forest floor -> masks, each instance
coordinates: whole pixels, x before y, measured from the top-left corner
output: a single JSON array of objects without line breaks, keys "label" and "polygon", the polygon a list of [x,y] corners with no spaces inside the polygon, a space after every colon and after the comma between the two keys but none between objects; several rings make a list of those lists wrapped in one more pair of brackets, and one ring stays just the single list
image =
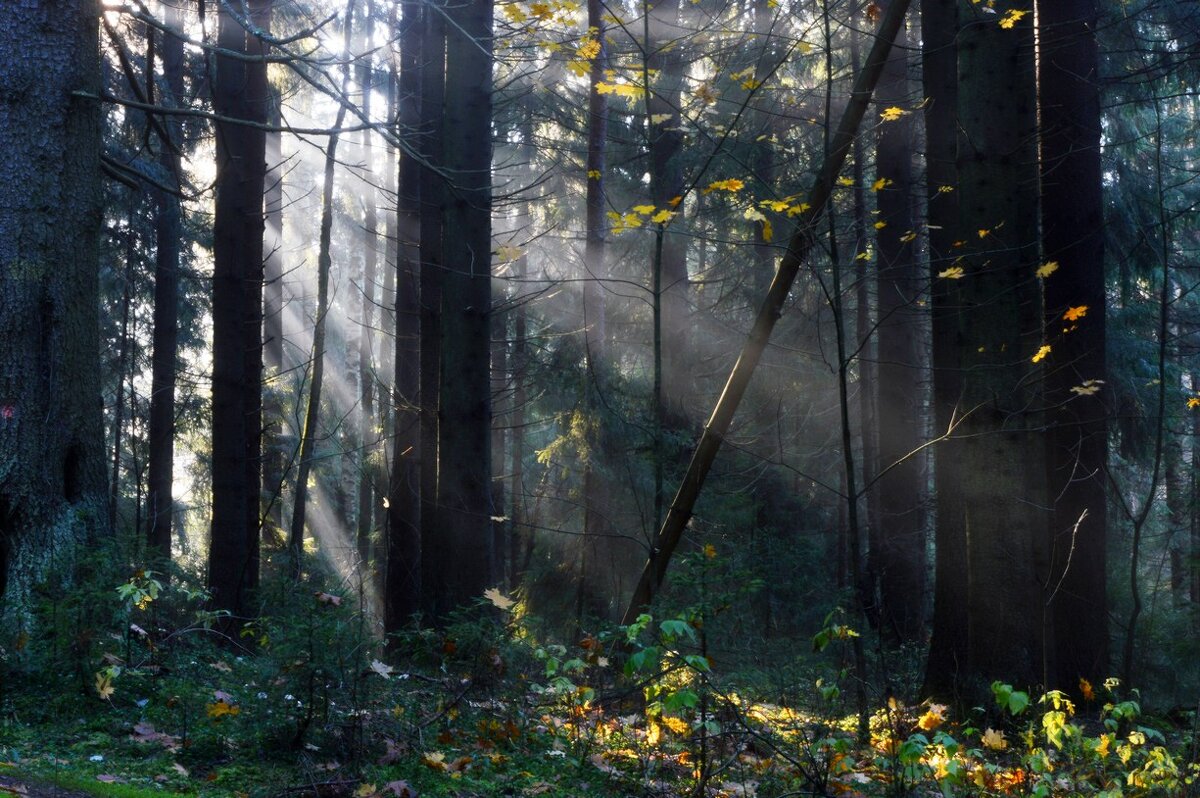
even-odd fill
[{"label": "forest floor", "polygon": [[264,603],[282,609],[241,627],[238,640],[221,636],[199,593],[172,605],[156,599],[145,575],[134,575],[114,605],[110,584],[89,595],[56,597],[44,616],[60,621],[34,640],[19,636],[0,669],[0,792],[31,798],[142,798],[179,794],[199,798],[445,798],[638,796],[644,798],[781,798],[785,796],[1200,796],[1200,743],[1195,712],[1171,722],[1146,718],[1138,695],[1114,681],[1036,696],[997,681],[973,708],[906,702],[868,684],[864,707],[848,664],[855,632],[836,623],[782,650],[793,660],[760,674],[751,663],[710,659],[702,614],[652,620],[563,644],[545,642],[514,602],[497,593],[452,624],[399,636],[386,650],[345,596],[323,591],[294,591]]}]

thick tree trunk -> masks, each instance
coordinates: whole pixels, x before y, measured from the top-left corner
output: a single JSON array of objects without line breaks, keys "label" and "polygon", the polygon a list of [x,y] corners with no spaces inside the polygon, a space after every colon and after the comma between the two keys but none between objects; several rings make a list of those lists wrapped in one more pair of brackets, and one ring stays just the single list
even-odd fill
[{"label": "thick tree trunk", "polygon": [[[898,120],[881,124],[876,145],[876,196],[879,213],[877,222],[886,225],[877,231],[877,361],[878,465],[880,472],[873,544],[880,548],[872,554],[879,604],[877,615],[884,635],[894,643],[919,641],[924,627],[925,541],[922,507],[925,482],[921,458],[913,456],[922,441],[924,396],[921,347],[922,310],[918,304],[925,284],[914,244],[915,234],[911,202],[913,183],[911,155],[916,142],[912,115],[904,115]],[[891,107],[910,108],[914,102],[908,84],[908,37],[902,28],[877,88],[876,105],[880,112]]]},{"label": "thick tree trunk", "polygon": [[[262,365],[263,191],[265,172],[265,138],[262,130],[228,121],[215,124],[217,171],[214,228],[212,441],[212,480],[213,500],[208,582],[214,605],[237,619],[252,615],[250,600],[258,580],[261,467],[260,454]],[[217,54],[213,106],[222,117],[265,123],[267,103],[266,64]],[[223,50],[250,55],[261,54],[265,45],[222,5],[219,17],[218,43]],[[269,18],[270,0],[256,0],[251,3],[252,20],[257,24]]]},{"label": "thick tree trunk", "polygon": [[[419,385],[421,360],[421,209],[419,189],[422,167],[410,154],[401,152],[398,164],[398,204],[396,218],[397,271],[395,305],[395,345],[393,407],[394,431],[391,480],[389,487],[385,605],[385,629],[390,632],[399,631],[421,607],[422,595],[421,570],[421,498]],[[416,130],[420,122],[422,15],[418,4],[404,4],[398,32],[401,56],[397,104],[399,130]]]},{"label": "thick tree trunk", "polygon": [[447,7],[447,50],[444,105],[443,159],[450,182],[444,194],[442,249],[443,260],[439,392],[437,515],[439,569],[442,573],[438,616],[479,597],[494,579],[495,570],[491,518],[491,393],[490,370],[491,303],[491,234],[492,0],[472,0]]},{"label": "thick tree trunk", "polygon": [[[148,475],[148,546],[155,555],[165,560],[171,559],[173,500],[172,494],[175,422],[175,383],[178,331],[178,299],[182,230],[182,211],[179,197],[166,192],[157,192],[156,251],[154,290],[153,342]],[[178,108],[184,103],[183,42],[178,36],[163,34],[160,47],[165,88],[161,103]],[[177,118],[167,117],[161,121],[171,140],[160,142],[159,162],[168,185],[176,190],[180,187],[181,124]],[[167,4],[164,8],[164,22],[172,31],[183,32],[183,11]]]},{"label": "thick tree trunk", "polygon": [[1036,123],[1032,13],[1006,28],[967,0],[959,0],[958,121],[962,134],[958,156],[959,230],[970,231],[959,264],[963,277],[933,277],[934,283],[952,283],[945,296],[952,322],[939,332],[950,335],[962,378],[958,407],[963,416],[951,464],[958,477],[955,493],[939,503],[939,542],[946,536],[961,539],[964,559],[950,566],[966,573],[966,633],[950,656],[979,686],[996,677],[1024,685],[1040,684],[1052,660],[1050,619],[1045,611],[1049,518],[1045,510],[1044,437],[1040,431],[1041,294],[1038,282]]},{"label": "thick tree trunk", "polygon": [[101,220],[102,196],[100,181],[101,113],[95,97],[99,92],[98,7],[92,0],[57,0],[33,4],[0,3],[0,87],[0,281],[0,598],[6,611],[23,603],[30,585],[51,565],[69,563],[76,546],[107,527],[104,451],[100,398],[97,241]]},{"label": "thick tree trunk", "polygon": [[[1101,128],[1095,0],[1038,0],[1041,147],[1042,227],[1044,260],[1058,262],[1059,270],[1044,281],[1045,336],[1054,347],[1045,381],[1048,431],[1047,487],[1054,500],[1051,577],[1057,675],[1056,688],[1075,689],[1081,676],[1095,682],[1109,674],[1106,579],[1107,524],[1106,471],[1110,390],[1103,388],[1093,395],[1079,395],[1071,389],[1106,377],[1104,247],[1100,134]],[[1066,310],[1086,305],[1086,315],[1074,322],[1063,319]]]}]

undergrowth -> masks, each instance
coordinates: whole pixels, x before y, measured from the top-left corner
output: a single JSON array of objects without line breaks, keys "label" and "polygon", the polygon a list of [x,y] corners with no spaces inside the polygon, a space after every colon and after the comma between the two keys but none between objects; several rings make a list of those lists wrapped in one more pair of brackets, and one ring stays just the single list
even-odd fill
[{"label": "undergrowth", "polygon": [[[863,738],[848,696],[854,692],[843,649],[857,632],[831,615],[812,641],[823,654],[798,656],[769,676],[713,661],[706,636],[718,615],[735,605],[729,597],[701,590],[695,603],[662,619],[643,614],[631,627],[593,630],[565,644],[544,640],[517,600],[492,590],[442,628],[415,630],[383,642],[361,607],[358,591],[314,577],[299,584],[283,579],[264,585],[261,617],[235,625],[236,639],[217,633],[230,625],[206,608],[206,596],[185,573],[165,575],[117,553],[101,556],[66,594],[38,594],[39,606],[5,630],[0,757],[8,771],[113,798],[140,798],[152,794],[255,797],[406,798],[413,796],[989,796],[1012,795],[1178,796],[1199,794],[1195,713],[1173,724],[1145,719],[1138,694],[1114,682],[1070,686],[1080,703],[1055,690],[1039,696],[998,681],[988,702],[955,717],[946,706],[879,697]],[[716,554],[706,549],[690,566],[701,586]]]}]

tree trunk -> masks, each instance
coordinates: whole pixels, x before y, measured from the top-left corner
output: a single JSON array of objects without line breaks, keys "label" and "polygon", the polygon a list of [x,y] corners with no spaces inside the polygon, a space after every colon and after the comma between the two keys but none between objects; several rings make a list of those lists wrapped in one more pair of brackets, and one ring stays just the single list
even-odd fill
[{"label": "tree trunk", "polygon": [[[921,9],[923,90],[928,99],[923,114],[926,145],[926,198],[931,296],[933,411],[936,432],[943,435],[956,417],[961,389],[955,342],[955,309],[950,297],[953,282],[936,276],[954,265],[957,256],[955,242],[966,239],[959,226],[957,160],[958,141],[957,126],[957,0],[922,0]],[[936,444],[934,489],[938,498],[935,531],[935,570],[932,630],[923,693],[948,699],[959,694],[959,655],[967,646],[965,539],[943,516],[961,503],[957,469],[959,440],[947,439]]]},{"label": "tree trunk", "polygon": [[[329,137],[325,155],[318,253],[317,303],[311,355],[311,369],[309,391],[298,459],[298,469],[293,511],[288,542],[294,575],[297,579],[301,575],[308,484],[311,473],[319,424],[321,397],[324,379],[325,350],[329,304],[329,279],[332,262],[331,244],[336,157],[340,136],[336,133]],[[351,0],[347,7],[344,22],[345,51],[349,51],[352,31],[355,1]],[[333,128],[339,129],[345,120],[346,106],[340,105]],[[349,81],[348,66],[342,82],[342,94],[347,92]]]},{"label": "tree trunk", "polygon": [[[284,283],[285,267],[283,249],[284,176],[281,132],[270,131],[265,134],[266,171],[264,190],[265,218],[264,251],[264,316],[263,327],[265,375],[271,387],[267,394],[270,404],[266,409],[266,417],[272,420],[263,428],[263,489],[268,498],[266,518],[270,526],[271,537],[280,542],[283,536],[283,486],[288,460],[282,430],[286,409],[283,403],[283,375],[286,370],[284,344]],[[273,126],[282,124],[282,96],[278,87],[273,85],[269,87],[268,119]]]},{"label": "tree trunk", "polygon": [[[398,204],[396,218],[397,269],[395,307],[395,345],[393,402],[394,438],[388,513],[385,606],[385,630],[398,632],[421,607],[422,595],[421,570],[421,421],[418,402],[421,359],[421,208],[419,191],[423,168],[409,153],[400,152],[398,167]],[[404,3],[398,32],[401,56],[397,104],[399,130],[417,130],[420,120],[422,17],[420,6]]]},{"label": "tree trunk", "polygon": [[[175,383],[178,331],[178,299],[182,230],[182,211],[179,197],[160,190],[157,194],[156,244],[151,398],[149,434],[148,491],[148,514],[150,522],[147,538],[148,547],[155,556],[167,560],[171,558],[173,507],[172,495],[175,423]],[[183,40],[167,33],[162,36],[161,51],[165,89],[161,102],[169,107],[179,107],[184,103]],[[160,142],[159,163],[168,186],[178,191],[180,187],[182,132],[178,118],[166,117],[161,121],[170,139]],[[182,11],[174,6],[164,5],[164,24],[182,36],[184,19]]]},{"label": "tree trunk", "polygon": [[494,579],[494,554],[491,527],[491,397],[490,364],[491,309],[491,234],[492,0],[472,0],[447,7],[443,148],[444,168],[453,179],[445,191],[442,236],[442,285],[439,396],[437,515],[439,568],[442,572],[437,618],[444,618],[447,612],[479,597]]},{"label": "tree trunk", "polygon": [[446,69],[445,9],[442,0],[431,0],[423,6],[420,54],[420,133],[414,137],[423,159],[419,179],[420,302],[419,405],[420,423],[418,448],[420,480],[420,575],[422,610],[428,617],[439,615],[443,591],[444,555],[436,524],[438,469],[438,397],[440,385],[441,345],[442,240],[444,180],[437,171],[443,164],[442,150],[443,116]]},{"label": "tree trunk", "polygon": [[[375,491],[372,463],[379,444],[374,407],[374,388],[373,339],[375,299],[378,265],[377,200],[372,178],[372,137],[369,130],[364,130],[361,139],[361,150],[365,172],[361,187],[365,207],[363,237],[364,264],[361,289],[359,353],[360,405],[359,456],[356,535],[359,566],[365,576],[369,568],[374,512]],[[368,52],[360,61],[358,81],[362,92],[361,108],[365,119],[370,119],[374,71]],[[374,22],[374,1],[367,0],[364,24],[368,36]]]},{"label": "tree trunk", "polygon": [[102,195],[100,180],[101,114],[96,98],[100,81],[97,4],[89,0],[56,0],[35,5],[0,3],[0,86],[4,86],[3,112],[0,116],[0,347],[0,599],[7,611],[25,602],[30,587],[52,563],[69,564],[76,545],[103,531],[107,525],[103,428],[100,399],[97,241],[101,223]]},{"label": "tree trunk", "polygon": [[[215,608],[228,611],[233,619],[251,616],[251,594],[258,580],[262,345],[263,193],[265,166],[265,138],[262,130],[225,121],[215,123],[217,171],[214,227],[212,441],[212,512],[208,583]],[[217,54],[213,107],[223,118],[266,122],[266,64]],[[261,53],[264,46],[223,4],[219,12],[218,43],[223,50],[249,55]],[[258,22],[270,9],[270,0],[251,2],[252,19]]]},{"label": "tree trunk", "polygon": [[[878,211],[877,254],[877,397],[875,405],[878,415],[878,517],[874,519],[877,532],[872,542],[881,548],[872,557],[880,604],[878,618],[885,637],[895,643],[920,641],[924,625],[925,551],[922,460],[914,455],[922,441],[924,397],[920,331],[923,313],[917,303],[925,287],[914,243],[915,235],[911,204],[912,181],[911,154],[916,142],[912,115],[904,115],[899,119],[881,124],[876,144],[876,195]],[[913,104],[907,78],[908,38],[903,28],[881,76],[875,103],[880,112],[891,107],[909,108]]]},{"label": "tree trunk", "polygon": [[959,225],[968,233],[959,264],[963,277],[933,277],[935,282],[954,283],[945,297],[953,311],[952,338],[962,376],[959,410],[964,414],[952,465],[960,480],[952,501],[941,500],[938,521],[946,534],[964,540],[965,560],[955,564],[968,578],[966,646],[954,652],[954,659],[982,685],[996,677],[1024,685],[1040,684],[1054,654],[1045,644],[1054,638],[1045,609],[1049,518],[1046,512],[1045,451],[1038,387],[1041,365],[1041,296],[1038,284],[1036,122],[1032,14],[1006,28],[967,0],[959,0],[958,121],[963,136],[958,156]]},{"label": "tree trunk", "polygon": [[[1103,204],[1100,144],[1101,114],[1095,22],[1097,17],[1096,0],[1038,0],[1041,148],[1042,228],[1044,260],[1058,262],[1059,270],[1044,281],[1046,340],[1053,345],[1053,361],[1045,374],[1048,435],[1047,488],[1054,500],[1051,577],[1057,675],[1056,687],[1073,690],[1081,676],[1097,683],[1108,675],[1108,613],[1106,587],[1107,516],[1106,471],[1110,390],[1103,388],[1093,395],[1079,395],[1071,389],[1106,377]],[[1070,307],[1087,306],[1086,315],[1072,323],[1062,317]]]}]

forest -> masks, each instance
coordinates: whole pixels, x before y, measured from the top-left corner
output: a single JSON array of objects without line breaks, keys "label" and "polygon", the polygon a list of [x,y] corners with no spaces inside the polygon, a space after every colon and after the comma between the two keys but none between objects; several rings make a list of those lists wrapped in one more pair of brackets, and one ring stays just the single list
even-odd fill
[{"label": "forest", "polygon": [[232,798],[970,796],[1200,796],[1200,3],[1168,0],[0,0],[0,791],[25,798]]}]

